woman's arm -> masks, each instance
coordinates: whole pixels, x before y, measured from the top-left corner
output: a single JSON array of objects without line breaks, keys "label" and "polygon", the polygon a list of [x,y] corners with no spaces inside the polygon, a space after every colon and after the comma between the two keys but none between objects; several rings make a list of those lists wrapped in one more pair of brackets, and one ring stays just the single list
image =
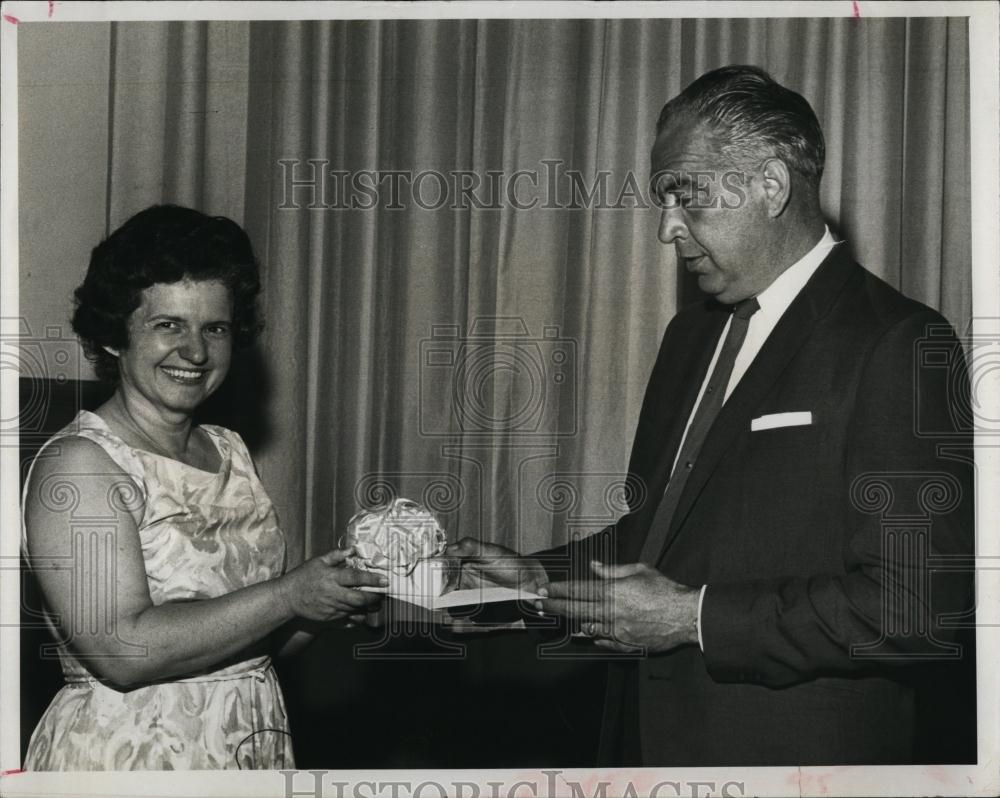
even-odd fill
[{"label": "woman's arm", "polygon": [[378,602],[380,596],[351,589],[356,586],[381,584],[377,576],[342,566],[346,552],[332,552],[308,561],[279,578],[244,588],[214,599],[153,605],[150,597],[137,527],[134,483],[97,444],[77,437],[60,440],[61,456],[38,460],[27,490],[25,513],[28,549],[47,604],[56,615],[66,641],[97,675],[123,687],[200,671],[239,653],[295,617],[323,621],[346,617]]},{"label": "woman's arm", "polygon": [[[334,628],[338,628],[336,624],[332,624],[307,620],[299,618],[285,624],[275,632],[271,644],[271,648],[275,657],[285,658],[296,655],[306,647],[323,631]],[[350,616],[354,619],[359,616]]]}]

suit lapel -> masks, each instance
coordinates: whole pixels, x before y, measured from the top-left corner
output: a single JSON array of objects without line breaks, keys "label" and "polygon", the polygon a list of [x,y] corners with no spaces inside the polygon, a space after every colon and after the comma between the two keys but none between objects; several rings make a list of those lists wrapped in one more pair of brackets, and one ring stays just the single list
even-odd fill
[{"label": "suit lapel", "polygon": [[646,442],[655,449],[657,497],[662,495],[685,428],[710,363],[721,332],[729,315],[727,309],[713,302],[707,306],[706,313],[697,320],[674,345],[682,348],[682,358],[677,369],[670,374],[671,382],[656,392],[657,404],[654,417],[661,423],[657,436]]},{"label": "suit lapel", "polygon": [[640,423],[629,464],[630,472],[640,477],[647,492],[644,502],[629,519],[628,533],[624,537],[625,548],[618,557],[621,562],[636,562],[645,539],[645,531],[651,522],[662,499],[677,450],[722,329],[729,316],[728,310],[713,300],[703,302],[700,309],[689,309],[694,318],[665,340],[650,380],[641,416],[647,423]]},{"label": "suit lapel", "polygon": [[779,380],[785,368],[805,341],[818,319],[827,313],[850,275],[858,269],[842,244],[833,250],[785,312],[767,339],[764,345],[724,405],[707,436],[697,461],[682,494],[670,525],[670,530],[657,562],[661,561],[678,534],[686,518],[705,485],[740,431],[748,428],[754,412],[771,389]]}]

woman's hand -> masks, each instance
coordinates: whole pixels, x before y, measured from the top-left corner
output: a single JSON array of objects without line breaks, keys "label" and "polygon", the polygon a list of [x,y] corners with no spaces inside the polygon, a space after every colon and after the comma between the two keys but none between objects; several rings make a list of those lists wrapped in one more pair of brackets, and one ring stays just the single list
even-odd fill
[{"label": "woman's hand", "polygon": [[381,594],[352,589],[363,586],[385,587],[388,583],[385,577],[346,566],[344,562],[351,549],[332,551],[306,561],[280,578],[278,586],[290,612],[299,617],[317,621],[330,621],[361,614],[373,610],[382,600]]}]

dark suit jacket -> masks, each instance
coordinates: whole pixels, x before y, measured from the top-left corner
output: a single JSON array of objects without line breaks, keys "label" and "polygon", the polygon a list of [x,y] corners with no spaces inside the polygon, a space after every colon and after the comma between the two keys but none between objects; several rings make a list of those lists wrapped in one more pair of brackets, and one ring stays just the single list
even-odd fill
[{"label": "dark suit jacket", "polygon": [[[833,250],[787,310],[723,408],[707,438],[672,521],[657,569],[683,584],[708,586],[702,611],[703,652],[691,645],[628,665],[611,666],[601,758],[610,765],[635,756],[620,748],[624,717],[626,742],[637,730],[643,765],[749,765],[900,763],[936,758],[921,730],[920,675],[936,668],[949,679],[967,680],[971,649],[954,647],[960,633],[941,616],[972,611],[970,570],[932,573],[973,553],[973,488],[965,364],[960,345],[940,314],[904,296],[853,262],[843,244]],[[687,420],[727,316],[727,309],[710,300],[682,310],[669,324],[644,399],[629,468],[645,487],[646,500],[611,528],[569,547],[581,574],[595,547],[612,545],[620,562],[636,561],[650,528]],[[752,418],[793,411],[811,411],[812,424],[751,431]],[[964,715],[964,732],[975,720]]]}]

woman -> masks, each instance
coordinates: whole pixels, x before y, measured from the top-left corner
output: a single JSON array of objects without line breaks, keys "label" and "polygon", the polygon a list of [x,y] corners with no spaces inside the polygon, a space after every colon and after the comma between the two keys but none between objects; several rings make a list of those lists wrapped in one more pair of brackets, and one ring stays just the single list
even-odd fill
[{"label": "woman", "polygon": [[233,346],[250,344],[257,332],[258,267],[247,236],[233,221],[174,206],[155,206],[137,214],[94,250],[84,283],[78,290],[73,325],[100,377],[117,384],[113,397],[94,412],[83,411],[39,452],[25,485],[23,541],[53,617],[65,681],[31,738],[25,765],[27,770],[294,768],[283,698],[267,653],[270,634],[279,631],[286,651],[300,646],[309,633],[293,630],[295,619],[326,621],[356,617],[378,602],[377,595],[352,589],[385,581],[343,565],[347,551],[332,551],[284,574],[285,545],[275,514],[240,436],[222,427],[192,424],[193,411],[226,379]]}]

